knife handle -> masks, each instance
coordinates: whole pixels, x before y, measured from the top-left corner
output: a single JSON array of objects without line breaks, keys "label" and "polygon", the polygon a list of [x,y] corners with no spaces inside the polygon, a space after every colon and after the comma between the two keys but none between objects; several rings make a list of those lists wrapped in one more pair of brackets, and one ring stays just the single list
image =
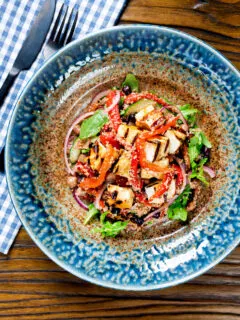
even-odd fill
[{"label": "knife handle", "polygon": [[15,79],[17,75],[17,73],[9,73],[9,74],[5,80],[0,90],[0,105],[1,107],[11,87],[14,82]]}]

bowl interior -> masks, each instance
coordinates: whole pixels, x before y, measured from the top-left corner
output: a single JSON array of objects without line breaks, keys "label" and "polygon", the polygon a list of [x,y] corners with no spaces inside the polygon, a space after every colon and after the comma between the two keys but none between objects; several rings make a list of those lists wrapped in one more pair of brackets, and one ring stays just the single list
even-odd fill
[{"label": "bowl interior", "polygon": [[[113,287],[135,289],[139,290],[162,287],[183,281],[211,266],[239,240],[239,218],[235,201],[238,194],[238,174],[237,170],[238,152],[237,125],[235,113],[239,97],[236,88],[239,84],[239,79],[233,68],[219,56],[194,39],[178,32],[164,28],[140,27],[120,27],[91,36],[70,45],[50,60],[31,81],[22,96],[11,122],[7,145],[7,173],[10,190],[17,210],[27,229],[43,250],[66,269],[78,276],[94,282]],[[130,234],[125,238],[103,241],[99,238],[93,237],[88,227],[82,225],[83,214],[74,200],[66,184],[66,175],[63,156],[63,144],[66,133],[71,123],[86,107],[97,92],[120,83],[128,71],[139,77],[142,90],[155,90],[173,102],[179,104],[190,103],[201,110],[201,126],[210,138],[213,144],[211,165],[217,169],[217,177],[207,195],[200,203],[195,214],[191,215],[187,224],[165,221],[136,235]]]}]

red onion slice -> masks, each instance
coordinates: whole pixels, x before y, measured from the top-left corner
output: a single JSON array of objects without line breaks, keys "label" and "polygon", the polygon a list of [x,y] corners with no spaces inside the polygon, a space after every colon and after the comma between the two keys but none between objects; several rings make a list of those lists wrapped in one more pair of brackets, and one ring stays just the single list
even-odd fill
[{"label": "red onion slice", "polygon": [[162,208],[163,207],[159,208],[154,211],[150,213],[144,218],[144,222],[151,220],[155,214],[159,213],[162,209]]},{"label": "red onion slice", "polygon": [[106,185],[105,183],[101,189],[100,189],[98,194],[95,199],[94,204],[97,209],[99,210],[103,209],[100,207],[100,201],[103,193],[106,187]]},{"label": "red onion slice", "polygon": [[107,108],[107,112],[111,111],[116,105],[117,104],[119,103],[120,99],[120,92],[116,90],[116,94],[112,101],[112,104]]},{"label": "red onion slice", "polygon": [[67,156],[68,147],[70,135],[71,135],[73,128],[83,120],[88,117],[94,114],[94,112],[88,112],[78,117],[73,123],[69,129],[66,136],[64,146],[64,156],[65,162],[67,169],[68,173],[72,174],[73,175],[75,174],[73,170],[70,167]]},{"label": "red onion slice", "polygon": [[92,99],[91,104],[95,104],[102,98],[106,96],[112,91],[111,89],[107,89],[107,90],[102,91],[99,93]]},{"label": "red onion slice", "polygon": [[85,210],[88,210],[88,206],[77,196],[76,192],[77,188],[73,191],[73,196],[76,201],[80,206],[82,208]]},{"label": "red onion slice", "polygon": [[216,176],[215,171],[211,169],[211,168],[207,166],[203,166],[203,168],[204,172],[205,172],[212,178],[214,178]]}]

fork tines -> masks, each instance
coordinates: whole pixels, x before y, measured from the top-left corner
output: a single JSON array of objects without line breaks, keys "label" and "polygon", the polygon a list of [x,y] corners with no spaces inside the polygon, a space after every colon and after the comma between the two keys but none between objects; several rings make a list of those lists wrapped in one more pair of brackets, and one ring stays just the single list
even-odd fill
[{"label": "fork tines", "polygon": [[69,9],[67,6],[66,10],[64,5],[62,5],[57,17],[53,28],[50,37],[51,40],[61,46],[63,46],[70,42],[72,39],[78,19],[78,12],[74,10],[74,7],[71,11],[69,15]]}]

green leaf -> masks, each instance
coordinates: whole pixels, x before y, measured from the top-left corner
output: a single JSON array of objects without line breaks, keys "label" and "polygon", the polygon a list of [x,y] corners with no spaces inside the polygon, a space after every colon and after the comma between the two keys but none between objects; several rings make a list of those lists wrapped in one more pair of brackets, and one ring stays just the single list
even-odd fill
[{"label": "green leaf", "polygon": [[187,203],[192,192],[192,191],[189,184],[185,187],[185,188],[183,192],[182,192],[171,206],[186,206]]},{"label": "green leaf", "polygon": [[211,148],[212,146],[210,142],[207,138],[205,134],[202,132],[201,133],[202,140],[203,146],[204,144],[207,148]]},{"label": "green leaf", "polygon": [[188,213],[186,209],[182,207],[180,207],[178,208],[169,209],[168,212],[168,218],[174,220],[179,220],[186,221],[187,219]]},{"label": "green leaf", "polygon": [[101,130],[105,123],[106,124],[108,121],[108,116],[102,110],[98,110],[90,117],[84,120],[81,125],[80,132],[80,139],[85,139],[96,136]]},{"label": "green leaf", "polygon": [[190,146],[189,145],[188,150],[190,161],[191,165],[198,156],[199,156],[200,152],[200,148],[196,145],[194,146]]},{"label": "green leaf", "polygon": [[103,213],[102,213],[100,217],[100,223],[103,224],[104,224],[105,219],[107,215],[109,212],[107,211]]},{"label": "green leaf", "polygon": [[192,174],[190,176],[191,179],[195,178],[201,181],[206,185],[210,185],[209,184],[204,175],[203,166],[208,160],[207,158],[203,158],[205,159],[201,159],[201,161],[192,168]]},{"label": "green leaf", "polygon": [[121,231],[125,229],[128,223],[128,221],[119,221],[112,223],[108,221],[104,222],[101,228],[97,228],[93,229],[93,232],[98,233],[102,233],[100,234],[104,237],[116,237]]},{"label": "green leaf", "polygon": [[127,86],[129,86],[131,89],[131,91],[139,92],[139,83],[135,76],[133,75],[135,74],[129,73],[126,77],[123,83],[122,82],[122,87]]},{"label": "green leaf", "polygon": [[81,148],[80,153],[85,154],[86,154],[90,152],[90,148],[85,148],[87,149],[82,149]]},{"label": "green leaf", "polygon": [[199,113],[199,110],[192,108],[190,104],[186,104],[184,105],[179,107],[179,108],[182,113],[184,117],[187,121],[189,124],[193,126],[195,124],[196,120],[196,114]]},{"label": "green leaf", "polygon": [[88,209],[89,209],[87,213],[87,215],[84,222],[84,225],[88,224],[88,223],[92,218],[98,214],[99,214],[100,211],[97,209],[96,208],[94,205],[95,204],[89,204]]},{"label": "green leaf", "polygon": [[187,219],[187,211],[185,207],[186,207],[187,203],[192,192],[190,185],[187,185],[184,190],[175,201],[173,204],[169,206],[168,211],[168,215],[169,219],[179,220],[186,221]]},{"label": "green leaf", "polygon": [[124,103],[124,97],[120,97],[119,106],[121,107]]},{"label": "green leaf", "polygon": [[124,116],[126,112],[126,110],[121,110],[120,112],[120,116]]}]

